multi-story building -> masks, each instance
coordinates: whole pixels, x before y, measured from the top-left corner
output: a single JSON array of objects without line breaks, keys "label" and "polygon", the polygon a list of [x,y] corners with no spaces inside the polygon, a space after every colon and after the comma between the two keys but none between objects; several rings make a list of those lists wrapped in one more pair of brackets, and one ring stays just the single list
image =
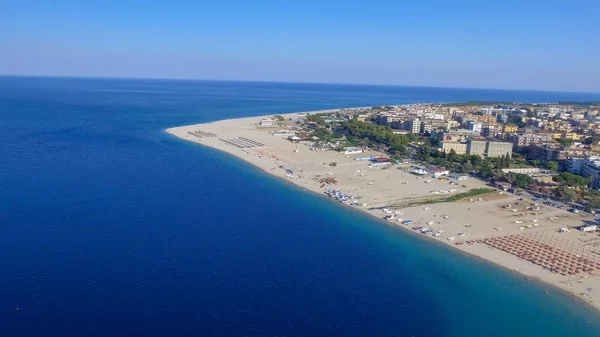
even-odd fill
[{"label": "multi-story building", "polygon": [[581,175],[586,177],[590,177],[592,181],[590,186],[595,189],[600,186],[600,157],[596,156],[590,156],[585,159],[582,163],[581,171]]},{"label": "multi-story building", "polygon": [[539,160],[544,162],[551,161],[557,161],[557,162],[565,160],[566,156],[560,145],[555,142],[545,142],[545,143],[533,145],[529,147],[529,152],[527,158],[533,160]]},{"label": "multi-story building", "polygon": [[502,131],[505,133],[512,133],[517,132],[518,128],[517,125],[509,124],[505,124],[503,127]]},{"label": "multi-story building", "polygon": [[490,125],[491,126],[485,126],[482,131],[483,136],[488,137],[493,137],[497,136],[500,130],[499,129],[495,127]]},{"label": "multi-story building", "polygon": [[454,150],[456,154],[466,154],[467,152],[467,143],[465,142],[461,142],[446,141],[442,142],[442,149],[441,147],[442,152],[448,153],[452,150]]},{"label": "multi-story building", "polygon": [[509,140],[512,141],[515,147],[520,147],[520,148],[543,143],[546,142],[552,141],[552,134],[534,133],[523,133],[525,134],[520,134],[509,137]]},{"label": "multi-story building", "polygon": [[447,123],[447,129],[449,130],[458,128],[460,125],[460,123],[454,120],[448,120]]},{"label": "multi-story building", "polygon": [[576,174],[581,174],[583,166],[583,164],[587,157],[583,156],[570,156],[565,162],[565,168],[568,172]]},{"label": "multi-story building", "polygon": [[459,129],[455,130],[451,130],[446,133],[446,135],[458,136],[459,137],[466,138],[470,137],[479,136],[480,134],[479,132],[471,131],[473,130],[463,129]]},{"label": "multi-story building", "polygon": [[470,155],[478,155],[483,157],[486,153],[487,141],[484,137],[484,139],[469,139],[467,143],[467,153]]},{"label": "multi-story building", "polygon": [[482,130],[483,125],[481,122],[471,121],[470,121],[468,125],[469,130],[476,132],[480,134]]},{"label": "multi-story building", "polygon": [[425,119],[427,120],[423,120],[421,124],[421,128],[420,132],[423,133],[430,133],[434,131],[446,131],[448,125],[446,121],[438,119]]},{"label": "multi-story building", "polygon": [[508,142],[496,142],[488,141],[487,144],[486,150],[486,154],[488,158],[500,157],[505,155],[512,156],[512,154],[513,144]]},{"label": "multi-story building", "polygon": [[420,119],[417,118],[406,122],[407,126],[407,128],[406,129],[412,133],[419,134],[421,131],[421,125],[422,123]]}]

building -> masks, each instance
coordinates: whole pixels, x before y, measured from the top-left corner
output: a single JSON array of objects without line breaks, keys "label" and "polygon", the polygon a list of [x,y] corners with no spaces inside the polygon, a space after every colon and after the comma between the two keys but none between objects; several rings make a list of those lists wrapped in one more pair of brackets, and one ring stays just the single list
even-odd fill
[{"label": "building", "polygon": [[516,125],[511,124],[507,124],[503,126],[503,132],[506,133],[512,133],[517,132],[518,128]]},{"label": "building", "polygon": [[548,142],[540,144],[536,145],[532,145],[529,149],[528,159],[535,160],[539,160],[545,162],[550,161],[554,161],[559,162],[566,159],[565,153],[559,143],[553,142]]},{"label": "building", "polygon": [[496,182],[495,185],[495,187],[504,191],[508,191],[512,186],[510,183],[502,182]]},{"label": "building", "polygon": [[451,130],[446,133],[445,136],[447,135],[457,137],[465,138],[477,136],[480,136],[480,132],[476,132],[472,130],[464,129],[458,129],[456,130]]},{"label": "building", "polygon": [[450,177],[458,181],[463,181],[468,179],[469,177],[468,175],[464,174],[454,174]]},{"label": "building", "polygon": [[598,231],[598,225],[583,225],[578,228],[583,232],[591,232]]},{"label": "building", "polygon": [[422,121],[420,119],[416,118],[414,119],[403,122],[402,127],[403,125],[403,129],[407,130],[412,133],[416,134],[420,134]]},{"label": "building", "polygon": [[344,153],[345,154],[347,155],[352,154],[356,154],[363,153],[363,149],[362,148],[354,147],[346,147]]},{"label": "building", "polygon": [[468,125],[468,129],[472,131],[478,133],[476,134],[481,134],[483,126],[483,123],[475,121],[470,121]]},{"label": "building", "polygon": [[460,125],[460,123],[454,120],[451,120],[447,121],[447,129],[449,130],[458,128]]},{"label": "building", "polygon": [[508,142],[495,142],[489,141],[487,142],[486,153],[487,157],[490,158],[500,157],[505,155],[512,156],[513,144]]},{"label": "building", "polygon": [[513,143],[515,147],[519,147],[520,148],[543,143],[548,142],[553,140],[551,134],[535,133],[527,133],[523,134],[515,135],[509,138]]},{"label": "building", "polygon": [[449,173],[450,173],[448,169],[438,167],[434,167],[429,169],[429,172],[432,173],[433,177],[436,178],[440,178],[440,177],[449,175]]},{"label": "building", "polygon": [[484,127],[482,132],[484,137],[495,137],[500,133],[500,129],[494,126],[488,126]]},{"label": "building", "polygon": [[434,131],[446,131],[448,128],[448,124],[446,121],[438,119],[426,119],[422,121],[421,126],[421,133],[430,133]]},{"label": "building", "polygon": [[540,169],[538,168],[531,167],[529,168],[508,168],[502,169],[502,172],[505,173],[509,173],[524,174],[529,175],[538,174],[540,173]]},{"label": "building", "polygon": [[446,153],[450,153],[452,149],[457,154],[466,154],[467,152],[467,143],[460,142],[444,141],[443,140],[441,151]]},{"label": "building", "polygon": [[581,174],[583,166],[583,164],[587,157],[583,156],[572,156],[565,160],[565,170],[571,173],[576,174]]},{"label": "building", "polygon": [[425,175],[429,173],[426,168],[422,166],[414,165],[413,167],[412,165],[410,172],[417,175]]},{"label": "building", "polygon": [[596,156],[590,156],[583,161],[581,171],[581,175],[585,177],[590,177],[592,181],[591,186],[592,188],[597,189],[600,185],[600,157]]},{"label": "building", "polygon": [[269,118],[264,118],[266,119],[262,119],[259,123],[259,125],[264,127],[268,127],[276,125],[275,121],[274,120]]},{"label": "building", "polygon": [[469,139],[467,143],[467,153],[470,155],[478,155],[483,157],[485,155],[486,151],[487,144],[487,140],[481,139]]}]

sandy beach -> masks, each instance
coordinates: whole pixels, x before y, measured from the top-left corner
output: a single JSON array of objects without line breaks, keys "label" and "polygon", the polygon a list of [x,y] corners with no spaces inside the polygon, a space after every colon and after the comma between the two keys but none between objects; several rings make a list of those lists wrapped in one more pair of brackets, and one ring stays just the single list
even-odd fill
[{"label": "sandy beach", "polygon": [[[346,194],[354,196],[355,205],[341,205],[359,209],[381,219],[388,215],[387,224],[417,233],[427,228],[425,236],[525,275],[563,289],[574,297],[600,309],[600,235],[593,233],[583,233],[575,229],[565,233],[559,233],[560,228],[578,226],[594,219],[589,215],[580,215],[526,200],[520,200],[516,195],[496,190],[486,194],[453,202],[433,202],[440,198],[467,192],[472,189],[488,187],[485,182],[470,178],[464,181],[442,180],[429,176],[419,177],[408,172],[409,165],[394,165],[390,167],[368,167],[368,161],[358,161],[354,158],[383,154],[375,152],[347,155],[333,151],[312,151],[307,144],[293,143],[277,133],[283,126],[261,126],[257,123],[270,115],[170,128],[165,131],[175,136],[232,154],[272,174],[316,193],[324,194],[327,189],[335,188]],[[293,122],[304,113],[281,115]]]}]

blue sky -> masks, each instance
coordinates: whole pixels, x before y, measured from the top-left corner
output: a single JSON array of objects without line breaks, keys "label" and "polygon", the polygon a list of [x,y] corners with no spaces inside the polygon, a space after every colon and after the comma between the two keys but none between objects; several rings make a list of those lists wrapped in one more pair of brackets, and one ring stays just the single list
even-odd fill
[{"label": "blue sky", "polygon": [[0,74],[172,78],[226,79],[309,82],[353,83],[494,88],[537,89],[600,92],[600,2],[596,0],[503,0],[422,0],[409,2],[400,0],[286,0],[174,0],[170,1],[106,0],[100,1],[48,0],[4,0],[0,5]]}]

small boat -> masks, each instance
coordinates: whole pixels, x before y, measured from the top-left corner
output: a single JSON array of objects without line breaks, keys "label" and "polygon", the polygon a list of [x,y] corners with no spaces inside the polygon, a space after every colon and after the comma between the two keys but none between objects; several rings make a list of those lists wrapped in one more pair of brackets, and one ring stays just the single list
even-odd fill
[{"label": "small boat", "polygon": [[525,221],[519,220],[515,220],[514,223],[517,224],[521,224]]},{"label": "small boat", "polygon": [[432,226],[431,225],[435,224],[434,223],[434,221],[430,221],[425,224]]},{"label": "small boat", "polygon": [[415,230],[419,230],[423,227],[419,226],[418,227],[414,227],[411,229]]},{"label": "small boat", "polygon": [[448,236],[447,240],[452,241],[453,241],[457,238],[453,236],[449,237]]},{"label": "small boat", "polygon": [[465,233],[458,233],[457,235],[458,237],[462,237],[466,235]]},{"label": "small boat", "polygon": [[495,227],[494,229],[499,231],[503,230],[503,227]]}]

